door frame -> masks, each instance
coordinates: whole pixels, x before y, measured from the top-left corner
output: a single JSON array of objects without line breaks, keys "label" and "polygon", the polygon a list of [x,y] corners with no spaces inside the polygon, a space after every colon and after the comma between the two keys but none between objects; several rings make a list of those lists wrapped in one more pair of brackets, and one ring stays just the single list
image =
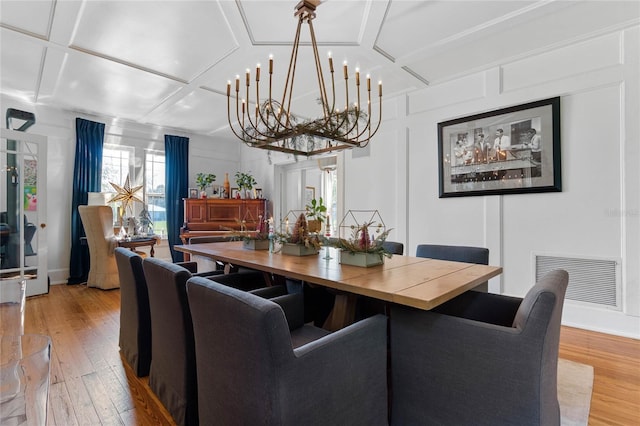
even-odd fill
[{"label": "door frame", "polygon": [[[276,230],[280,230],[280,221],[285,219],[288,210],[285,211],[286,207],[287,181],[286,177],[291,171],[298,170],[301,172],[301,181],[297,182],[298,186],[297,190],[298,198],[297,203],[303,203],[306,184],[305,170],[319,170],[317,158],[311,158],[290,163],[276,164],[274,168],[275,177],[274,182],[274,190],[273,217],[275,222]],[[337,183],[337,215],[339,219],[343,217],[344,195],[344,153],[335,153],[336,159]],[[320,197],[317,193],[315,197]],[[338,218],[331,218],[334,220]]]},{"label": "door frame", "polygon": [[[37,279],[25,279],[25,263],[24,226],[20,227],[20,260],[19,275],[6,281],[21,280],[26,280],[26,296],[30,296],[47,293],[49,287],[47,257],[46,219],[47,203],[47,140],[46,136],[8,129],[0,128],[0,135],[2,139],[24,142],[37,145],[37,173],[38,177],[36,187],[38,210],[37,216],[38,220],[35,236],[37,240]],[[24,220],[24,202],[19,202],[19,220]],[[24,194],[24,181],[20,179],[18,188],[19,194]],[[17,152],[23,162],[25,155],[30,155],[22,149]]]}]

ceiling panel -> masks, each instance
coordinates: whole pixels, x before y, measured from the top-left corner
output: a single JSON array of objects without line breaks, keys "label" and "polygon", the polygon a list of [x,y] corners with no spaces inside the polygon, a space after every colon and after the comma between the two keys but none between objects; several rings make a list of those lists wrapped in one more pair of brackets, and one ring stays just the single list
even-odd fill
[{"label": "ceiling panel", "polygon": [[[410,1],[392,2],[376,42],[376,46],[395,58],[400,58],[425,47],[440,44],[449,39],[480,30],[493,23],[497,25],[508,16],[518,10],[527,8],[533,2],[521,1],[430,1],[426,2]],[[411,27],[411,32],[405,29]]]},{"label": "ceiling panel", "polygon": [[192,129],[198,133],[206,133],[227,125],[227,118],[226,97],[200,88],[189,93],[185,96],[177,101],[164,104],[148,115],[144,120],[150,123],[176,128],[183,128]]},{"label": "ceiling panel", "polygon": [[52,0],[36,0],[28,1],[2,0],[0,3],[0,21],[3,25],[7,25],[38,36],[44,39],[48,38],[49,30],[49,23],[55,2]]},{"label": "ceiling panel", "polygon": [[172,93],[180,89],[183,85],[172,80],[144,72],[140,70],[107,60],[75,52],[67,54],[59,74],[58,83],[53,93],[42,93],[43,97],[53,97],[56,103],[72,109],[83,111],[90,111],[110,116],[132,120],[139,120],[153,109],[161,100],[166,98]]},{"label": "ceiling panel", "polygon": [[640,2],[616,2],[616,7],[604,8],[596,2],[562,2],[550,4],[537,10],[535,20],[532,14],[515,18],[503,24],[500,31],[488,31],[470,38],[450,43],[448,49],[433,49],[429,54],[415,55],[415,59],[407,61],[407,66],[422,75],[427,75],[431,81],[439,82],[493,66],[498,65],[506,60],[520,57],[526,53],[535,52],[574,41],[584,34],[595,34],[621,22],[637,20],[640,16]]},{"label": "ceiling panel", "polygon": [[80,17],[72,46],[82,49],[185,81],[190,81],[238,46],[217,3],[212,1],[185,2],[175,1],[91,1],[86,3]]},{"label": "ceiling panel", "polygon": [[[298,19],[294,15],[297,2],[281,1],[249,1],[243,0],[239,2],[240,10],[244,17],[251,37],[255,44],[291,44],[294,39]],[[359,44],[360,35],[363,30],[368,1],[342,1],[330,0],[322,3],[316,10],[316,17],[313,21],[313,26],[318,44]],[[304,25],[301,32],[301,41],[310,42],[308,26]]]},{"label": "ceiling panel", "polygon": [[0,44],[1,48],[0,57],[0,64],[2,64],[1,80],[2,92],[24,99],[34,102],[38,85],[42,59],[45,50],[40,43],[29,39],[29,38],[9,30],[2,28],[0,31]]},{"label": "ceiling panel", "polygon": [[[1,81],[0,92],[44,105],[207,134],[219,131],[226,123],[226,81],[241,75],[242,98],[246,97],[245,70],[251,68],[251,99],[255,98],[255,65],[262,63],[261,100],[268,95],[268,56],[274,54],[273,98],[281,99],[296,25],[293,9],[299,0],[134,0],[124,1],[86,0],[0,0]],[[342,62],[348,60],[350,84],[354,83],[354,68],[360,67],[362,92],[360,104],[364,105],[365,74],[371,73],[374,100],[377,96],[377,81],[382,79],[385,99],[425,87],[426,79],[433,85],[573,43],[630,27],[636,28],[640,19],[640,1],[491,0],[441,1],[407,0],[325,0],[318,8],[314,23],[326,85],[332,98],[326,54],[331,51],[334,60],[337,105],[345,104]],[[309,43],[301,47],[296,76],[292,111],[299,116],[315,118],[321,113],[317,101],[319,94]],[[355,102],[355,91],[351,84],[348,103]],[[308,29],[303,27],[302,40],[308,40]]]}]

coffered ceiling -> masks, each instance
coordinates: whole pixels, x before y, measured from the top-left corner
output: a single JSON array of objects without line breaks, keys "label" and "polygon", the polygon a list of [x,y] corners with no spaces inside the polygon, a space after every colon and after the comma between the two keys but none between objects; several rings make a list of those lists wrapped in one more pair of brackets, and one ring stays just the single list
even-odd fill
[{"label": "coffered ceiling", "polygon": [[[281,96],[296,24],[293,14],[297,0],[104,1],[46,0],[0,0],[1,72],[0,93],[38,104],[203,134],[227,131],[226,83],[250,68],[253,75],[257,63],[267,64],[270,54],[275,58],[273,93]],[[314,26],[322,61],[329,51],[338,65],[347,60],[352,74],[356,66],[375,81],[383,80],[385,97],[391,97],[500,65],[506,62],[639,23],[640,4],[637,0],[621,1],[480,1],[324,0],[318,8]],[[295,83],[295,110],[301,115],[318,116],[317,88],[310,48],[301,48]],[[338,100],[344,90],[342,72],[336,72]],[[263,76],[261,87],[266,95],[269,80]],[[303,29],[302,39],[308,46],[309,34]]]}]

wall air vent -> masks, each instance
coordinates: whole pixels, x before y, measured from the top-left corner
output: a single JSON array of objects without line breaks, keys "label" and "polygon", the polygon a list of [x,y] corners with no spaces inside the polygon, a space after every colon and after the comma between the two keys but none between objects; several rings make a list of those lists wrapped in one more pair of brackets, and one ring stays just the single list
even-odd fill
[{"label": "wall air vent", "polygon": [[595,304],[619,310],[621,306],[620,293],[620,281],[618,277],[618,264],[617,260],[607,259],[581,258],[543,255],[534,255],[535,267],[535,276],[536,282],[549,272],[555,269],[565,269],[569,274],[569,283],[565,299]]}]

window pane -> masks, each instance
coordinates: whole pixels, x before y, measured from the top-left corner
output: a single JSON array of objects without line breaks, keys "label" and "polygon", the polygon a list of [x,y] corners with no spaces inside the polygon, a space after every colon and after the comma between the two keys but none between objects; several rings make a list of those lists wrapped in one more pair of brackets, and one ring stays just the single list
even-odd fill
[{"label": "window pane", "polygon": [[340,220],[337,216],[337,170],[327,170],[323,172],[324,180],[322,190],[323,203],[327,208],[327,214],[329,218],[329,227],[328,231],[332,236]]},{"label": "window pane", "polygon": [[132,153],[130,149],[105,145],[103,152],[102,174],[101,187],[101,192],[115,192],[110,182],[120,185],[124,184],[126,177],[129,172],[129,166]]},{"label": "window pane", "polygon": [[165,191],[165,157],[164,153],[153,151],[147,151],[145,157],[145,180],[144,184],[145,192],[145,199],[150,216],[153,223],[154,232],[161,235],[166,228]]}]

